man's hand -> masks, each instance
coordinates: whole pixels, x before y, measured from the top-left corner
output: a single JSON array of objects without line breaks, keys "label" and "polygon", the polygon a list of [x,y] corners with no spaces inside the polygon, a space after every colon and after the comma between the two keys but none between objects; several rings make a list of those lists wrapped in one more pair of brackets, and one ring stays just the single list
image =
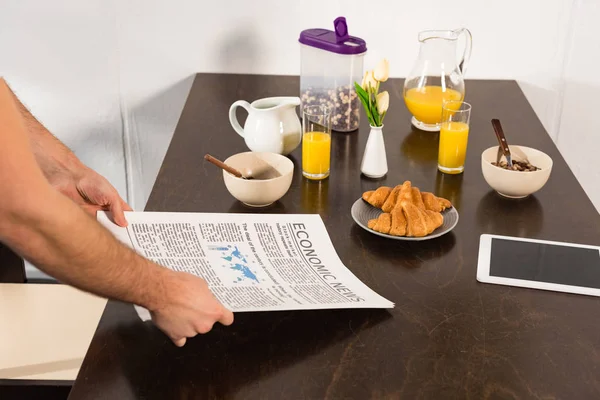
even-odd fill
[{"label": "man's hand", "polygon": [[182,272],[173,272],[169,271],[168,276],[165,280],[163,297],[159,303],[150,310],[154,323],[179,347],[183,346],[188,338],[195,337],[198,333],[204,334],[210,331],[217,321],[226,326],[233,324],[233,313],[225,308],[211,293],[206,282],[202,279],[190,274]]},{"label": "man's hand", "polygon": [[94,216],[98,210],[110,211],[116,224],[123,227],[127,226],[127,222],[124,215],[124,211],[132,211],[131,207],[122,199],[115,188],[102,176],[93,170],[83,165],[76,171],[66,171],[50,178],[50,182],[56,189],[79,205],[87,212]]},{"label": "man's hand", "polygon": [[116,190],[105,178],[86,166],[76,157],[74,153],[55,137],[40,123],[8,88],[25,124],[31,148],[34,154],[39,167],[50,184],[77,204],[83,207],[85,211],[95,216],[98,210],[112,211],[114,223],[124,227],[127,223],[123,211],[131,211],[130,207],[123,201]]}]

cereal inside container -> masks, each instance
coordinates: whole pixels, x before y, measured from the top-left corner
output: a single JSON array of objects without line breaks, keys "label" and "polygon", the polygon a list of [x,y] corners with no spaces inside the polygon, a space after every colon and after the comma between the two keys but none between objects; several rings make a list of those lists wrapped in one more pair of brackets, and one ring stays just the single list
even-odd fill
[{"label": "cereal inside container", "polygon": [[358,129],[360,116],[360,101],[354,88],[354,82],[362,82],[364,56],[367,49],[365,40],[355,37],[349,36],[345,17],[338,17],[334,22],[334,31],[323,29],[309,29],[301,32],[299,40],[301,47],[300,97],[302,101],[302,106],[323,104],[331,108],[332,129],[341,132],[349,132]]}]

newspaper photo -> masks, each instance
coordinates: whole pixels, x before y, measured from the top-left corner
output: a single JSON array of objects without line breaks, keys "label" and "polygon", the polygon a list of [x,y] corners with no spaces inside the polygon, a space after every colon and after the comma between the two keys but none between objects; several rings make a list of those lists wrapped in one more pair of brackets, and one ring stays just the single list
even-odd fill
[{"label": "newspaper photo", "polygon": [[121,241],[145,257],[172,270],[188,272],[204,279],[217,299],[232,312],[350,308],[393,308],[394,304],[374,292],[346,268],[336,253],[321,217],[316,214],[243,214],[141,212],[127,212],[128,228],[122,228],[111,222],[106,213],[100,212],[97,219]]}]

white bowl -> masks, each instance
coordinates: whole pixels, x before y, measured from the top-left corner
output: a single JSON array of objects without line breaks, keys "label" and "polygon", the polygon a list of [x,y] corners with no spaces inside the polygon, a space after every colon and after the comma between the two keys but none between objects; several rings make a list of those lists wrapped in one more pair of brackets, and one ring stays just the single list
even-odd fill
[{"label": "white bowl", "polygon": [[[491,164],[496,161],[498,146],[494,146],[485,150],[482,154],[481,160],[482,164],[482,172],[485,180],[493,189],[501,195],[510,198],[522,198],[534,193],[541,189],[547,181],[550,175],[553,164],[552,159],[546,154],[538,150],[529,147],[521,146],[508,146],[511,148],[518,147],[524,152],[530,163],[540,169],[536,171],[527,172],[507,170]],[[510,150],[515,160],[514,152]],[[506,160],[503,156],[501,160]]]},{"label": "white bowl", "polygon": [[282,155],[276,153],[260,152],[246,152],[236,154],[226,159],[224,162],[234,168],[238,169],[243,175],[247,175],[250,171],[262,168],[267,165],[278,171],[282,175],[275,178],[269,179],[253,179],[249,180],[236,177],[228,172],[223,171],[224,182],[228,190],[233,197],[245,204],[252,207],[263,207],[269,205],[283,197],[289,189],[293,178],[294,164],[290,159]]}]

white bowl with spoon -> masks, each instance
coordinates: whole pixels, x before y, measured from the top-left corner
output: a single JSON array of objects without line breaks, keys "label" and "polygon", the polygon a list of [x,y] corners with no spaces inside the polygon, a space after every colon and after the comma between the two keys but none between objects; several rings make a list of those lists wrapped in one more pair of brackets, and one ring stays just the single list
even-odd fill
[{"label": "white bowl with spoon", "polygon": [[[483,152],[481,157],[482,171],[485,180],[494,190],[504,197],[513,198],[524,198],[538,191],[545,185],[549,178],[552,169],[553,163],[552,159],[546,154],[536,149],[530,147],[510,145],[509,147],[514,161],[526,161],[522,159],[524,154],[530,164],[538,168],[536,171],[517,171],[502,168],[493,164],[497,161],[498,146],[494,146],[487,149]],[[501,160],[506,162],[506,158],[502,156]]]},{"label": "white bowl with spoon", "polygon": [[482,155],[482,171],[486,182],[502,196],[510,198],[524,198],[541,189],[549,178],[553,163],[549,156],[538,150],[523,146],[509,146],[499,119],[492,119],[492,123],[499,145],[485,150]]},{"label": "white bowl with spoon", "polygon": [[293,176],[294,164],[290,159],[277,153],[261,152],[243,152],[231,156],[222,163],[208,155],[204,158],[223,169],[223,177],[226,188],[233,197],[245,204],[252,207],[264,207],[270,205],[284,196],[290,188]]}]

